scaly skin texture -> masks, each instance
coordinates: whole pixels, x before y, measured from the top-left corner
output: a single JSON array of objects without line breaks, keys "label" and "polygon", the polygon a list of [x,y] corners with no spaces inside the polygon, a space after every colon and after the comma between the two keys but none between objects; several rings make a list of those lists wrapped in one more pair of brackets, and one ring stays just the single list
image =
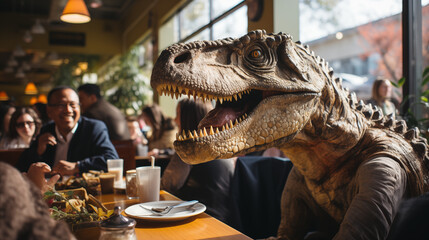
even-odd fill
[{"label": "scaly skin texture", "polygon": [[152,87],[160,93],[176,97],[185,95],[216,101],[216,108],[201,121],[198,131],[180,133],[174,144],[178,154],[186,163],[197,164],[220,158],[228,158],[275,146],[281,149],[293,162],[294,168],[288,178],[282,198],[282,218],[277,239],[303,239],[308,231],[318,230],[335,239],[382,239],[386,237],[401,199],[418,195],[428,190],[427,164],[429,157],[427,143],[423,138],[419,138],[417,129],[408,130],[404,121],[398,121],[389,116],[384,116],[378,108],[358,102],[355,95],[342,88],[341,79],[334,79],[332,70],[324,60],[317,56],[306,46],[293,42],[291,36],[284,34],[267,34],[262,30],[256,30],[238,39],[226,39],[214,41],[203,41],[173,45],[162,52],[154,67],[151,82]]}]

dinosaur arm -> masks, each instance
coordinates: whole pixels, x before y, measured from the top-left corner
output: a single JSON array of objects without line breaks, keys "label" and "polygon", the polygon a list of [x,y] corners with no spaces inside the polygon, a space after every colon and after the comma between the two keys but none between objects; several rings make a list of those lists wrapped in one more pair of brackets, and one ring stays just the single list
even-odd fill
[{"label": "dinosaur arm", "polygon": [[397,162],[390,158],[386,157],[378,157],[365,162],[358,168],[357,176],[358,192],[352,201],[340,226],[340,229],[333,239],[337,240],[342,239],[384,239],[387,237],[389,230],[406,189],[406,173]]}]

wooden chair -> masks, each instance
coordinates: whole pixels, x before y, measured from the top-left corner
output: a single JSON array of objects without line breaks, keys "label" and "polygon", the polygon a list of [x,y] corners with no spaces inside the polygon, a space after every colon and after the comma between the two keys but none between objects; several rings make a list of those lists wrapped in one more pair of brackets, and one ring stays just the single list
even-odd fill
[{"label": "wooden chair", "polygon": [[115,148],[119,156],[120,159],[121,157],[124,161],[124,167],[123,165],[124,170],[124,174],[125,174],[127,170],[135,169],[136,167],[136,162],[135,158],[136,154],[136,149],[133,143],[133,140],[129,139],[130,140],[113,140],[111,141]]},{"label": "wooden chair", "polygon": [[0,161],[8,163],[13,166],[16,166],[21,155],[24,150],[26,150],[26,148],[16,148],[18,149],[14,149],[0,150]]}]

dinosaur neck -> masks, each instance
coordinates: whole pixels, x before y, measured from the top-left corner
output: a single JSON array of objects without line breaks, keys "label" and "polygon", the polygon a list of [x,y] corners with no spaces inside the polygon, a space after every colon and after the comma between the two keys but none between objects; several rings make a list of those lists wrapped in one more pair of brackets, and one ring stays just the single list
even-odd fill
[{"label": "dinosaur neck", "polygon": [[314,114],[312,119],[298,135],[282,149],[291,160],[297,168],[306,178],[318,181],[324,179],[326,175],[331,174],[337,170],[344,162],[347,158],[351,149],[356,146],[368,127],[368,123],[364,116],[358,113],[347,104],[342,104],[347,101],[338,96],[337,100],[331,104],[326,104],[326,101],[321,100],[320,107],[321,111]]}]

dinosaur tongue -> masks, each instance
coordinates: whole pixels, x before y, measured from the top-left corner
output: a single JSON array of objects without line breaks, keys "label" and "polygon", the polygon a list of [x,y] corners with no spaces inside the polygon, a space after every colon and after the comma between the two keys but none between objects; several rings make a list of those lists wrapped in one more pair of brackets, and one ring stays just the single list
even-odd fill
[{"label": "dinosaur tongue", "polygon": [[[200,122],[198,128],[200,129],[205,128],[209,128],[210,126],[223,128],[221,127],[231,121],[234,123],[236,119],[243,115],[245,113],[250,113],[255,106],[263,99],[263,95],[262,91],[252,90],[252,93],[244,95],[241,99],[234,101],[223,102],[223,104],[220,104],[219,101],[216,103],[216,107],[205,116]],[[267,98],[272,95],[276,95],[277,92],[269,92],[265,94]]]},{"label": "dinosaur tongue", "polygon": [[217,107],[211,111],[203,118],[199,124],[198,128],[201,129],[205,127],[209,128],[210,126],[217,127],[221,127],[226,124],[230,122],[230,120],[233,122],[240,116],[245,112],[242,110],[236,109],[229,107]]}]

